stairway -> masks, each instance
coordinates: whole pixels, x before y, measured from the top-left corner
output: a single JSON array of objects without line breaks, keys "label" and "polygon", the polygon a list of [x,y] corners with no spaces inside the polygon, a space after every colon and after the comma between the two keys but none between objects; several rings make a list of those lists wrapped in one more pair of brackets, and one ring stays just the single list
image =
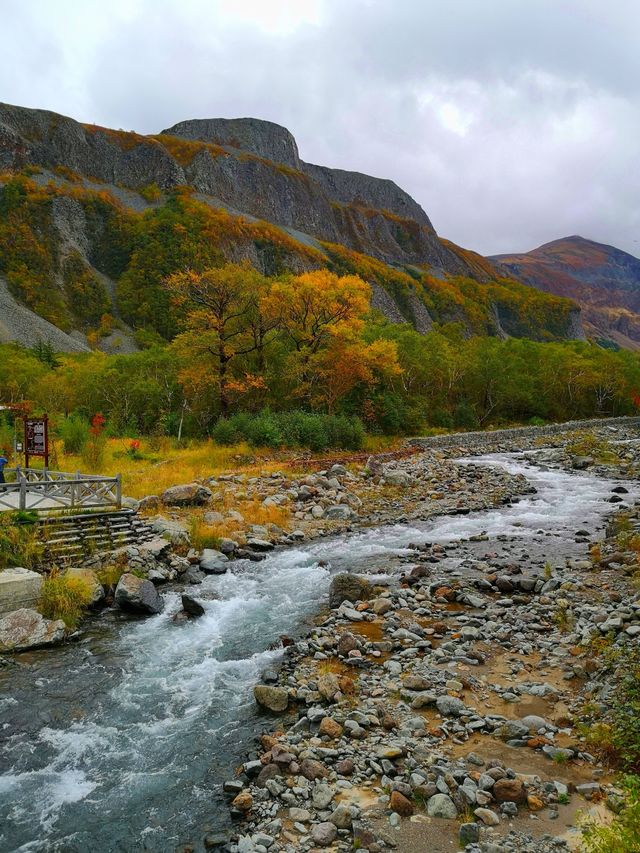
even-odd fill
[{"label": "stairway", "polygon": [[38,523],[40,537],[45,543],[45,559],[59,563],[108,554],[128,545],[138,545],[153,539],[156,535],[146,522],[133,510],[121,510],[119,511],[87,513],[69,516],[59,516],[40,519]]}]

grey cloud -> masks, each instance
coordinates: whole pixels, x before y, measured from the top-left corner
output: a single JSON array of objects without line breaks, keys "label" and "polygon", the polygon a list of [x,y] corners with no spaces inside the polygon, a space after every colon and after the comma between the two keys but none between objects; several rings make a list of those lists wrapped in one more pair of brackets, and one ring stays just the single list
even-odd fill
[{"label": "grey cloud", "polygon": [[292,24],[287,33],[267,32],[244,17],[236,19],[215,0],[113,0],[107,9],[96,2],[9,3],[3,15],[7,49],[0,61],[0,97],[5,100],[57,110],[88,121],[150,133],[189,117],[256,115],[288,126],[296,136],[304,159],[393,178],[421,203],[442,235],[484,253],[525,250],[553,238],[577,232],[639,254],[640,198],[640,53],[637,49],[640,7],[634,0],[464,0],[326,0],[319,23]]}]

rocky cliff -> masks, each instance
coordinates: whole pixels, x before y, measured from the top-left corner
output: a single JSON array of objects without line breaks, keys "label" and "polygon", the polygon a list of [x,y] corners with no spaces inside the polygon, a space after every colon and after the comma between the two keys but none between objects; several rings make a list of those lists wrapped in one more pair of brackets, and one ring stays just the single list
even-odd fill
[{"label": "rocky cliff", "polygon": [[188,120],[150,136],[84,124],[51,112],[0,104],[0,192],[11,184],[11,192],[0,203],[0,270],[13,296],[67,333],[96,331],[105,312],[117,320],[119,347],[128,348],[136,328],[150,328],[167,338],[176,332],[160,282],[177,265],[222,255],[232,261],[247,259],[267,275],[327,266],[337,272],[361,274],[374,288],[373,304],[393,322],[408,321],[424,333],[435,323],[460,322],[468,333],[523,336],[545,340],[572,337],[580,332],[576,306],[502,279],[490,261],[440,238],[420,205],[392,181],[303,162],[292,133],[276,124],[251,118]]},{"label": "rocky cliff", "polygon": [[513,276],[543,291],[572,299],[581,306],[585,329],[590,336],[628,348],[640,349],[640,259],[616,248],[577,236],[571,236],[545,244],[527,253],[495,256],[491,260],[503,270],[504,274]]}]

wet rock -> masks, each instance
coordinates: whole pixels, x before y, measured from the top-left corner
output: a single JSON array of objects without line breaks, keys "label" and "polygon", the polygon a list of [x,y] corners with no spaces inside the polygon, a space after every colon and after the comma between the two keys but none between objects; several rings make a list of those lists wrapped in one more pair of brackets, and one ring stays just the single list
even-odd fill
[{"label": "wet rock", "polygon": [[249,791],[243,791],[234,798],[231,805],[235,809],[246,814],[253,808],[253,797]]},{"label": "wet rock", "polygon": [[212,496],[211,490],[204,486],[198,483],[191,483],[171,487],[164,491],[162,495],[162,502],[169,506],[200,506],[208,503]]},{"label": "wet rock", "polygon": [[199,566],[200,570],[208,574],[224,574],[228,569],[229,558],[220,551],[213,549],[204,549],[201,554]]},{"label": "wet rock", "polygon": [[36,648],[55,645],[63,641],[66,633],[65,623],[61,620],[49,620],[33,609],[21,608],[0,617],[0,651],[19,651]]},{"label": "wet rock", "polygon": [[338,608],[343,601],[355,602],[359,600],[367,600],[371,597],[372,588],[371,584],[364,578],[357,575],[343,573],[335,576],[331,581],[329,593],[329,604],[331,608]]},{"label": "wet rock", "polygon": [[182,594],[181,598],[183,610],[190,616],[196,618],[205,615],[205,610],[201,603],[187,594]]},{"label": "wet rock", "polygon": [[275,687],[268,685],[259,684],[254,687],[254,697],[259,705],[273,712],[278,713],[284,712],[287,708],[289,703],[289,695],[286,689],[279,687]]},{"label": "wet rock", "polygon": [[115,597],[115,602],[121,609],[135,613],[155,615],[161,612],[164,607],[164,601],[152,582],[129,573],[125,573],[121,577],[116,588]]},{"label": "wet rock", "polygon": [[254,537],[247,539],[246,546],[253,551],[260,553],[264,553],[274,549],[274,544],[271,542],[261,538]]}]

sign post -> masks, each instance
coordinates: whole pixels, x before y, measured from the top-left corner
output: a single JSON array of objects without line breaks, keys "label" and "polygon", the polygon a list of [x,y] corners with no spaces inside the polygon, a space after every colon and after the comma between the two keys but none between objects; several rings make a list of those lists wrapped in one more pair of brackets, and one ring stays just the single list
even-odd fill
[{"label": "sign post", "polygon": [[25,418],[24,422],[25,430],[24,441],[25,463],[25,468],[29,468],[30,457],[35,456],[44,458],[44,464],[46,469],[49,464],[48,418],[45,414],[42,418]]}]

